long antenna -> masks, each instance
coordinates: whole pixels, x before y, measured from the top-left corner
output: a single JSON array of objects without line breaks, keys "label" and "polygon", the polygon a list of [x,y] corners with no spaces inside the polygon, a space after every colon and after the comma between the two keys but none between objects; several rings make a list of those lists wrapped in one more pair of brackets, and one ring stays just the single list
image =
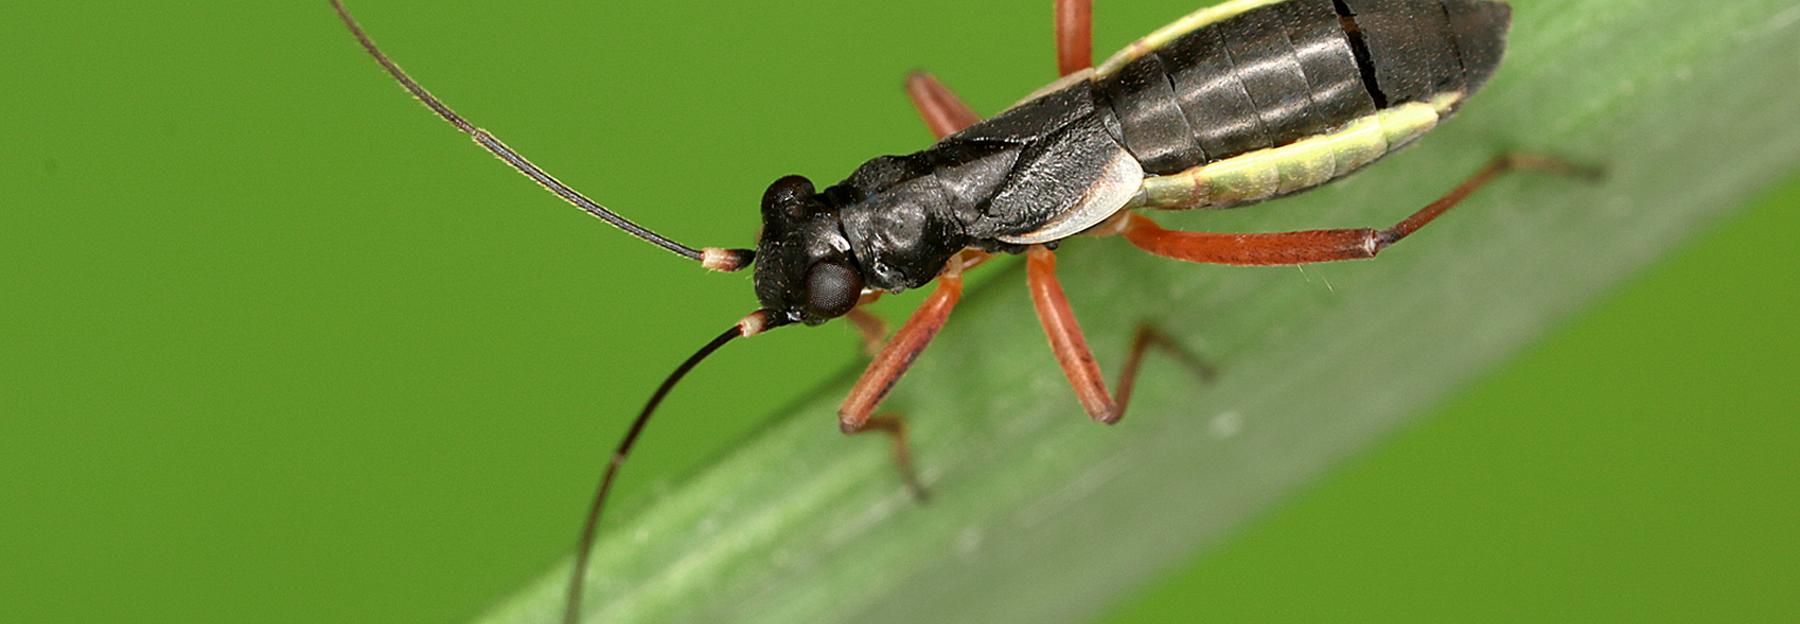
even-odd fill
[{"label": "long antenna", "polygon": [[339,0],[330,0],[331,5],[343,22],[371,56],[412,95],[453,126],[472,137],[476,143],[549,191],[573,205],[631,235],[689,259],[701,262],[706,268],[719,271],[733,271],[749,265],[755,252],[744,249],[705,248],[700,250],[681,244],[638,225],[579,193],[534,164],[488,132],[474,126],[416,82],[378,48]]},{"label": "long antenna", "polygon": [[758,311],[740,320],[737,324],[702,347],[674,370],[655,391],[619,443],[602,476],[591,503],[578,543],[567,593],[563,622],[567,624],[578,624],[580,617],[580,608],[588,563],[605,503],[615,478],[657,407],[679,381],[702,361],[721,347],[735,338],[755,335],[787,323],[780,316],[764,311]]}]

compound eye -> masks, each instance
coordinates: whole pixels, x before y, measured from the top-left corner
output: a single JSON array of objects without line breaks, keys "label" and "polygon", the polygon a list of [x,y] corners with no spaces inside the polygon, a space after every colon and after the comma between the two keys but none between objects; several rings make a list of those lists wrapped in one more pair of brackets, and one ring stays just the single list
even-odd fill
[{"label": "compound eye", "polygon": [[809,271],[807,279],[807,311],[809,316],[826,319],[842,316],[854,308],[861,295],[862,283],[859,274],[848,266],[827,261],[814,265]]}]

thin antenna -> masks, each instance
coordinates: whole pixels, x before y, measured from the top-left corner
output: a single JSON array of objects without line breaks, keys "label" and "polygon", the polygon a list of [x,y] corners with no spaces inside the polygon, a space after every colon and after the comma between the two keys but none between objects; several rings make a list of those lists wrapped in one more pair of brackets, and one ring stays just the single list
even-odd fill
[{"label": "thin antenna", "polygon": [[578,624],[580,608],[588,561],[595,542],[596,532],[609,492],[617,475],[654,411],[677,383],[704,359],[735,338],[755,335],[787,323],[780,315],[772,314],[765,310],[760,310],[744,318],[731,328],[702,347],[674,370],[655,391],[619,443],[600,481],[592,501],[579,539],[567,593],[563,622],[567,624]]},{"label": "thin antenna", "polygon": [[743,249],[704,248],[700,250],[681,244],[631,222],[564,184],[486,131],[471,124],[415,81],[377,47],[339,0],[330,0],[330,4],[351,32],[370,55],[411,94],[439,116],[472,138],[479,145],[543,187],[571,204],[629,234],[692,260],[699,261],[708,269],[720,271],[734,271],[750,264],[754,251]]}]

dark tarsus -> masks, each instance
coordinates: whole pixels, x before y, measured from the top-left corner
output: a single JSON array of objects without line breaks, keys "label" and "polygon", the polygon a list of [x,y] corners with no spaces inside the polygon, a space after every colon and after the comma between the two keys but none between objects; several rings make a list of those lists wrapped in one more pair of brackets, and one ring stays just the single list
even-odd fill
[{"label": "dark tarsus", "polygon": [[1493,73],[1503,51],[1510,7],[1490,0],[1292,0],[1255,9],[1187,34],[1096,81],[1080,81],[966,129],[919,153],[874,158],[841,183],[816,193],[803,179],[783,179],[764,198],[765,229],[757,269],[757,293],[765,308],[786,314],[787,320],[816,324],[832,318],[808,309],[808,273],[821,262],[856,268],[862,286],[897,292],[929,283],[952,255],[965,248],[1016,254],[1024,249],[998,238],[1032,231],[1078,204],[1105,161],[1123,147],[1152,175],[1168,174],[1324,133],[1382,108],[1429,99],[1440,92],[1478,90]]}]

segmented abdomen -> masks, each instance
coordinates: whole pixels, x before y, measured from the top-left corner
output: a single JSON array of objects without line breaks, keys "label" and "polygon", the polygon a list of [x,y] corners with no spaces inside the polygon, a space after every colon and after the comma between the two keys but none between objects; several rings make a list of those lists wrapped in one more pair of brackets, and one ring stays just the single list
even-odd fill
[{"label": "segmented abdomen", "polygon": [[1114,68],[1103,67],[1095,82],[1096,103],[1110,109],[1117,124],[1108,128],[1151,175],[1165,175],[1330,132],[1384,109],[1411,102],[1427,102],[1440,93],[1471,93],[1489,78],[1502,52],[1509,10],[1498,0],[1234,0],[1228,3],[1252,7],[1225,19],[1202,24]]}]

